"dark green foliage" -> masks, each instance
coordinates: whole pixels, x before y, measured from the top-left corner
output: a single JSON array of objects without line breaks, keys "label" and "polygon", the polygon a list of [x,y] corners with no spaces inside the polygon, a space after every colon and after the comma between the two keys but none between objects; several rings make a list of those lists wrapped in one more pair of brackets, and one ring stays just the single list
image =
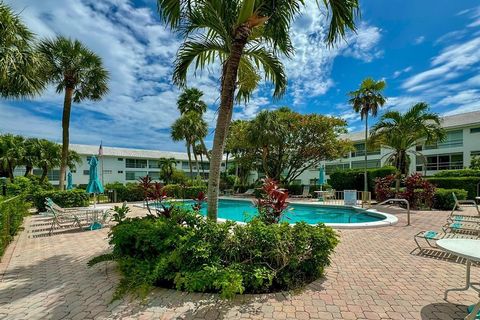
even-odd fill
[{"label": "dark green foliage", "polygon": [[480,177],[480,170],[468,169],[460,169],[458,170],[443,170],[436,173],[434,175],[435,179],[437,177]]},{"label": "dark green foliage", "polygon": [[117,201],[119,202],[128,201],[126,202],[143,201],[144,199],[144,195],[143,190],[139,187],[137,183],[129,183],[125,184],[118,182],[113,183],[105,184],[105,190],[115,190],[117,195]]},{"label": "dark green foliage", "polygon": [[[337,236],[332,229],[321,224],[313,226],[302,223],[291,225],[286,223],[267,225],[256,218],[244,225],[229,222],[217,224],[182,208],[177,208],[172,213],[171,218],[128,218],[112,228],[110,243],[113,245],[113,254],[124,277],[117,291],[117,297],[129,291],[135,291],[145,295],[147,289],[153,286],[174,287],[181,290],[200,292],[219,292],[222,297],[229,298],[238,293],[249,292],[266,292],[296,288],[320,277],[330,261],[329,257],[338,242]],[[104,258],[99,258],[97,262],[110,260],[111,256]]]},{"label": "dark green foliage", "polygon": [[32,201],[33,194],[42,191],[48,190],[52,190],[53,186],[47,181],[41,182],[39,177],[33,175],[29,175],[28,177],[19,176],[15,178],[13,183],[7,183],[7,195],[12,196],[18,195],[20,194],[24,194],[27,201]]},{"label": "dark green foliage", "polygon": [[126,218],[126,216],[130,210],[130,208],[128,207],[126,202],[124,202],[121,207],[117,206],[114,206],[113,211],[115,212],[113,215],[113,220],[116,222],[120,222]]},{"label": "dark green foliage", "polygon": [[468,193],[468,199],[474,199],[477,195],[477,184],[480,183],[480,177],[429,177],[428,180],[439,188],[452,189],[465,189]]},{"label": "dark green foliage", "polygon": [[[349,190],[364,190],[363,173],[364,169],[347,169],[343,170],[336,171],[330,174],[330,178],[328,181],[332,188],[338,191]],[[374,192],[375,186],[375,178],[387,176],[396,173],[396,168],[391,166],[380,167],[382,168],[368,169],[367,171],[368,183],[369,191]]]},{"label": "dark green foliage", "polygon": [[51,199],[58,205],[65,208],[78,207],[84,207],[89,205],[89,196],[84,190],[78,189],[71,190],[66,190],[62,191],[58,190],[42,191],[33,194],[33,202],[38,211],[42,212],[46,211],[45,204],[45,200],[47,197]]},{"label": "dark green foliage", "polygon": [[452,193],[456,193],[455,194],[458,200],[463,200],[467,199],[467,191],[460,189],[447,189],[437,188],[435,192],[434,199],[433,208],[441,210],[452,210],[454,206],[455,202]]},{"label": "dark green foliage", "polygon": [[28,206],[23,195],[19,195],[11,198],[4,198],[0,197],[0,257],[3,255],[4,251],[9,243],[10,243],[22,224],[23,219],[28,213]]},{"label": "dark green foliage", "polygon": [[170,184],[172,185],[168,185],[164,186],[163,190],[167,195],[169,197],[184,199],[195,199],[200,192],[206,193],[206,188],[204,185],[196,186],[184,186],[176,184]]}]

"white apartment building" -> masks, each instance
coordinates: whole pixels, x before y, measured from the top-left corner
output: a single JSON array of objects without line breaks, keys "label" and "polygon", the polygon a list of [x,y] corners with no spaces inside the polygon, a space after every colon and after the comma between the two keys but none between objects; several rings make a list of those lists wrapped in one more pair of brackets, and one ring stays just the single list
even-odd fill
[{"label": "white apartment building", "polygon": [[[447,131],[447,136],[444,142],[433,145],[426,145],[423,141],[419,141],[416,148],[424,157],[411,155],[412,161],[409,168],[409,172],[420,172],[427,175],[432,175],[441,170],[458,169],[469,168],[472,156],[476,155],[480,155],[480,111],[476,111],[443,117],[442,122],[442,127]],[[365,152],[364,131],[347,134],[346,138],[350,139],[354,144],[355,151],[351,152],[347,157],[324,163],[327,177],[331,173],[338,169],[357,168],[364,168],[365,164],[364,158]],[[389,150],[385,148],[381,148],[377,150],[368,151],[368,156],[367,167],[372,168],[377,168],[385,165],[388,157]],[[306,184],[314,184],[318,178],[318,168],[314,168],[303,173],[299,178],[297,183]]]},{"label": "white apartment building", "polygon": [[[469,168],[472,155],[480,155],[480,111],[471,112],[444,117],[442,123],[447,132],[447,137],[444,142],[433,145],[426,145],[420,140],[415,149],[425,156],[413,158],[408,172],[420,172],[432,175],[441,170]],[[160,171],[158,162],[159,158],[174,158],[176,162],[176,168],[183,171],[189,176],[189,167],[187,153],[110,147],[103,146],[103,156],[99,162],[99,173],[104,184],[118,181],[122,183],[137,182],[139,178],[148,175],[154,180],[158,180]],[[353,141],[355,150],[346,157],[324,163],[327,177],[337,169],[358,168],[363,168],[365,151],[364,132],[355,132],[345,136]],[[80,154],[82,161],[72,172],[74,185],[88,184],[89,170],[88,160],[93,155],[98,156],[99,146],[73,144],[69,147]],[[384,148],[368,152],[368,168],[376,168],[385,165],[389,151]],[[319,172],[317,168],[312,168],[301,174],[295,182],[299,184],[317,184]],[[209,169],[209,162],[204,158],[200,166],[200,174],[204,179],[208,179]],[[58,184],[59,170],[55,169],[48,174],[49,181],[53,184]],[[16,169],[15,175],[23,175],[25,169],[20,167]],[[249,180],[253,182],[258,176],[256,172],[252,172]],[[40,170],[34,169],[34,174],[41,174]],[[198,169],[194,164],[194,178]]]}]

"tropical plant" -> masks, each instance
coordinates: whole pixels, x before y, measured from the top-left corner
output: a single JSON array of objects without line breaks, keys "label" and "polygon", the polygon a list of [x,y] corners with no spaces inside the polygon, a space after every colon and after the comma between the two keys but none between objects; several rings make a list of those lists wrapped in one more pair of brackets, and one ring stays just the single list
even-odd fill
[{"label": "tropical plant", "polygon": [[361,120],[365,119],[365,152],[364,159],[365,163],[364,178],[364,191],[368,191],[367,169],[368,165],[368,117],[370,113],[372,117],[376,117],[379,108],[385,104],[386,100],[382,93],[386,86],[386,82],[382,80],[377,81],[371,78],[365,78],[358,89],[349,93],[350,98],[349,103],[352,105],[355,112],[360,114]]},{"label": "tropical plant", "polygon": [[262,193],[254,200],[254,204],[257,208],[259,213],[259,217],[264,223],[269,224],[279,223],[284,215],[284,211],[287,209],[288,205],[287,198],[288,200],[288,192],[282,189],[280,189],[278,183],[274,180],[270,178],[262,179]]},{"label": "tropical plant", "polygon": [[125,219],[128,213],[129,211],[130,213],[130,209],[128,206],[126,200],[122,205],[121,207],[117,206],[114,206],[113,211],[115,212],[112,217],[115,222],[119,223]]},{"label": "tropical plant", "polygon": [[470,169],[479,170],[480,170],[480,156],[476,155],[474,156],[472,156],[471,160]]},{"label": "tropical plant", "polygon": [[0,1],[0,97],[9,98],[17,98],[39,94],[44,89],[45,83],[41,71],[43,65],[38,53],[34,47],[34,35],[21,20],[20,16],[13,11],[9,6]]},{"label": "tropical plant", "polygon": [[62,150],[60,168],[60,177],[59,186],[61,190],[64,188],[66,169],[68,164],[69,146],[69,132],[71,108],[72,102],[79,103],[85,100],[91,100],[96,101],[101,100],[108,90],[107,82],[109,77],[108,72],[103,66],[102,59],[78,40],[74,40],[61,36],[51,39],[47,39],[42,41],[39,46],[39,50],[46,62],[45,74],[48,81],[55,84],[57,93],[64,92],[64,100],[62,120]]},{"label": "tropical plant", "polygon": [[400,179],[408,175],[408,169],[411,162],[411,155],[423,158],[425,157],[415,148],[419,141],[425,141],[426,144],[430,144],[443,141],[446,136],[446,132],[441,126],[441,121],[438,114],[430,112],[427,104],[422,102],[416,104],[403,114],[398,111],[390,111],[384,114],[376,124],[372,127],[370,139],[371,144],[383,147],[391,151],[386,156],[388,162],[395,166],[398,170],[396,189],[399,193]]},{"label": "tropical plant", "polygon": [[[180,116],[173,124],[171,132],[171,136],[174,141],[185,141],[187,152],[189,164],[190,174],[190,178],[193,178],[192,153],[192,149],[196,141],[199,141],[200,137],[205,137],[208,129],[207,123],[203,119],[200,114],[190,111]],[[194,152],[194,157],[196,162],[198,168],[198,159],[196,154]]]},{"label": "tropical plant", "polygon": [[[219,108],[211,158],[208,193],[208,217],[213,220],[217,220],[218,191],[224,145],[232,115],[235,95],[238,101],[247,100],[261,79],[260,74],[274,83],[274,97],[280,97],[285,92],[287,81],[283,66],[277,55],[291,56],[294,50],[290,38],[290,25],[304,4],[304,0],[281,0],[275,1],[255,0],[232,1],[228,0],[157,0],[161,19],[183,36],[184,40],[178,51],[173,76],[174,83],[185,86],[189,67],[193,64],[197,68],[202,69],[212,63],[218,63],[222,70]],[[354,19],[358,10],[358,0],[322,0],[323,4],[331,10],[329,31],[327,37],[327,43],[332,44],[349,29],[355,29]],[[258,68],[263,69],[261,74]]]},{"label": "tropical plant", "polygon": [[9,134],[0,135],[0,165],[7,174],[11,182],[15,181],[14,180],[14,171],[17,166],[21,164],[25,156],[26,152],[24,142],[25,141],[23,137],[18,135]]},{"label": "tropical plant", "polygon": [[176,160],[173,158],[161,158],[158,160],[160,171],[160,178],[165,184],[169,184],[172,183],[172,180],[176,164]]}]

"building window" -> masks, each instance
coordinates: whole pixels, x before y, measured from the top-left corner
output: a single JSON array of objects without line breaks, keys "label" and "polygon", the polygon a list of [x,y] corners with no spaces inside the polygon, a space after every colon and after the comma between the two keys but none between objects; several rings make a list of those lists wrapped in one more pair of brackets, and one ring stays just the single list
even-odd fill
[{"label": "building window", "polygon": [[159,168],[159,161],[157,160],[149,160],[148,162],[149,168]]},{"label": "building window", "polygon": [[[381,163],[379,159],[377,160],[368,160],[367,163],[367,168],[377,168],[381,167]],[[351,164],[351,168],[354,169],[361,168],[365,168],[365,161],[353,161]]]},{"label": "building window", "polygon": [[106,174],[112,174],[112,170],[103,170],[103,173]]},{"label": "building window", "polygon": [[148,175],[152,180],[160,180],[160,172],[152,171],[154,172],[150,171],[149,170]]},{"label": "building window", "polygon": [[470,133],[480,133],[480,127],[474,127],[476,128],[471,128],[470,131]]},{"label": "building window", "polygon": [[123,174],[123,170],[119,170],[118,173],[119,174]]},{"label": "building window", "polygon": [[471,151],[470,155],[473,156],[480,156],[480,151]]},{"label": "building window", "polygon": [[125,159],[121,158],[117,158],[118,161],[123,161]]},{"label": "building window", "polygon": [[[351,154],[351,157],[355,157],[364,156],[365,154],[365,143],[354,144],[355,152],[354,150]],[[382,152],[380,152],[380,148],[377,148],[373,149],[367,150],[367,154],[370,155],[378,155]]]},{"label": "building window", "polygon": [[416,145],[416,151],[422,151],[423,150],[423,146],[420,144],[418,145]]},{"label": "building window", "polygon": [[463,146],[463,130],[456,130],[454,131],[448,131],[446,135],[446,139],[442,142],[430,145],[425,145],[425,150],[438,149],[448,148],[461,147]]},{"label": "building window", "polygon": [[89,163],[92,157],[93,156],[87,156],[86,159],[87,163]]},{"label": "building window", "polygon": [[76,173],[76,170],[71,170],[72,173]]},{"label": "building window", "polygon": [[[428,171],[451,170],[456,169],[463,169],[463,153],[458,153],[454,154],[450,154],[430,155],[423,157],[417,156],[416,163],[416,170],[421,172],[425,170]],[[426,158],[426,166],[424,166],[424,158]]]},{"label": "building window", "polygon": [[146,171],[127,171],[126,173],[125,171],[126,179],[126,180],[130,181],[134,180],[138,180],[139,178],[144,177],[148,174],[147,173]]},{"label": "building window", "polygon": [[83,170],[83,175],[89,175],[89,170]]},{"label": "building window", "polygon": [[338,164],[326,164],[325,167],[325,173],[329,175],[330,174],[336,171],[340,171],[342,170],[349,169],[350,167],[349,163],[342,163]]},{"label": "building window", "polygon": [[182,161],[182,169],[189,169],[189,162],[185,161]]},{"label": "building window", "polygon": [[126,168],[147,168],[147,160],[141,159],[126,159]]}]

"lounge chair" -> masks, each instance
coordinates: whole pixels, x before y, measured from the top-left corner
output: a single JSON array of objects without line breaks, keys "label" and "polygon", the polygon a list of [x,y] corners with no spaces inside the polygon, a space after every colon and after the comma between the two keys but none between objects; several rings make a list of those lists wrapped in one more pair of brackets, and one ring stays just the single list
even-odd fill
[{"label": "lounge chair", "polygon": [[475,200],[458,200],[458,199],[454,192],[452,192],[452,195],[455,202],[454,206],[452,210],[452,214],[450,215],[453,215],[453,213],[457,208],[460,209],[464,206],[473,207],[475,207],[478,214],[480,217],[480,210]]},{"label": "lounge chair", "polygon": [[306,185],[303,188],[302,194],[300,195],[290,195],[290,197],[295,198],[309,198],[311,197],[310,190],[310,186]]},{"label": "lounge chair", "polygon": [[463,233],[476,233],[480,235],[480,223],[476,222],[449,222],[443,226],[442,229],[444,232]]},{"label": "lounge chair", "polygon": [[445,232],[438,232],[430,230],[422,231],[418,233],[414,236],[414,240],[416,243],[419,250],[423,249],[419,242],[420,239],[424,239],[430,248],[438,249],[435,242],[441,239],[475,239],[479,238],[478,234],[474,235],[475,234],[456,233]]},{"label": "lounge chair", "polygon": [[255,191],[254,189],[250,189],[246,190],[244,193],[240,193],[239,195],[245,197],[253,196]]},{"label": "lounge chair", "polygon": [[469,313],[465,318],[465,320],[473,320],[480,319],[480,300],[478,303],[469,307],[468,306],[467,312]]}]

